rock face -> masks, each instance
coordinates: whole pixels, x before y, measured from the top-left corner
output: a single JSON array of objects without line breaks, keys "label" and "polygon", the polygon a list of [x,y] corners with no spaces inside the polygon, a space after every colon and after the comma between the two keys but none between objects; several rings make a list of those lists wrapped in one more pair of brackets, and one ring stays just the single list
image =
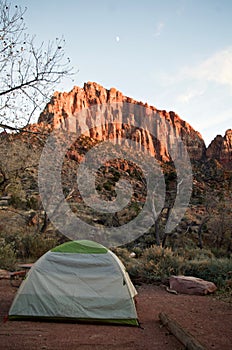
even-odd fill
[{"label": "rock face", "polygon": [[213,282],[209,282],[196,277],[188,276],[171,276],[169,280],[170,288],[170,289],[182,294],[199,295],[205,295],[211,293],[213,293],[217,288]]},{"label": "rock face", "polygon": [[[123,137],[130,138],[136,142],[137,151],[143,146],[151,155],[156,155],[158,159],[165,161],[171,160],[169,149],[179,145],[175,145],[177,137],[180,137],[188,147],[188,152],[191,159],[201,159],[205,154],[205,144],[200,134],[173,112],[160,111],[155,108],[134,100],[125,96],[119,91],[114,88],[108,90],[96,83],[89,82],[84,84],[83,88],[75,86],[69,93],[56,92],[40,116],[39,123],[52,125],[54,129],[73,130],[99,140],[104,140],[109,139],[116,143],[120,144]],[[105,104],[111,104],[111,108],[108,109],[106,114],[107,124],[95,127],[97,119],[102,112],[101,107]],[[117,122],[113,124],[109,123],[116,114]],[[135,124],[139,125],[145,120],[145,127],[135,127]],[[150,133],[151,128],[146,126],[152,125],[154,132]],[[125,108],[127,108],[127,118],[125,121]],[[77,118],[73,124],[73,116]],[[82,110],[81,117],[77,115]],[[182,152],[180,149],[175,152]]]},{"label": "rock face", "polygon": [[218,160],[225,169],[232,170],[232,129],[228,129],[230,130],[227,130],[223,138],[221,135],[217,135],[214,139],[210,144],[207,150],[206,154],[208,158],[212,158]]}]

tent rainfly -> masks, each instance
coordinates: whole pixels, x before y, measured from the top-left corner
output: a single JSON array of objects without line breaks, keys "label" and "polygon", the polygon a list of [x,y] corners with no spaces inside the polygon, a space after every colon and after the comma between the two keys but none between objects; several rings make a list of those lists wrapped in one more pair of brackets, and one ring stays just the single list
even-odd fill
[{"label": "tent rainfly", "polygon": [[12,320],[22,319],[49,320],[110,323],[132,325],[138,325],[137,315],[134,301],[134,297],[137,293],[122,263],[116,255],[108,249],[101,245],[92,241],[82,240],[68,242],[58,246],[45,253],[32,267],[28,273],[26,278],[22,283],[16,295],[9,312],[9,319]]}]

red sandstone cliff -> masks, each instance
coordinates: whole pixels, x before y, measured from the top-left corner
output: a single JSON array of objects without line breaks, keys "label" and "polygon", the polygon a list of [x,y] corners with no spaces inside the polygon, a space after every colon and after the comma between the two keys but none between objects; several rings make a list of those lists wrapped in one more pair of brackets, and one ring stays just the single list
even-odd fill
[{"label": "red sandstone cliff", "polygon": [[[152,155],[156,154],[157,158],[165,161],[170,159],[170,155],[167,150],[175,146],[176,138],[181,137],[188,147],[189,156],[193,159],[201,159],[205,153],[205,144],[200,134],[196,131],[186,122],[173,112],[160,111],[153,107],[125,96],[119,91],[114,88],[108,90],[96,83],[89,82],[84,84],[83,88],[75,86],[69,93],[56,92],[40,116],[39,123],[51,124],[54,129],[62,129],[67,130],[74,127],[70,125],[71,116],[76,116],[75,125],[76,131],[81,133],[88,128],[87,135],[98,140],[104,140],[108,138],[119,144],[121,139],[128,136],[133,140],[135,140],[139,149],[141,145]],[[110,124],[111,116],[117,113],[120,117],[122,114],[122,106],[121,102],[129,103],[132,108],[128,107],[128,118],[126,122],[119,118],[119,122],[114,125],[103,125],[99,128],[91,127],[96,119],[96,115],[92,112],[87,111],[81,118],[77,115],[79,111],[95,105],[99,105],[109,103],[111,104],[115,102],[119,103],[109,111],[107,117]],[[133,107],[134,105],[139,119],[146,118],[148,123],[155,123],[154,128],[155,132],[151,134],[146,127],[138,128],[134,128],[133,121],[135,118]],[[144,108],[136,108],[136,106],[141,106]],[[158,116],[154,120],[154,115]]]},{"label": "red sandstone cliff", "polygon": [[232,129],[228,129],[230,130],[227,130],[224,136],[218,135],[216,136],[207,149],[206,155],[209,158],[217,159],[223,167],[229,170],[232,170]]}]

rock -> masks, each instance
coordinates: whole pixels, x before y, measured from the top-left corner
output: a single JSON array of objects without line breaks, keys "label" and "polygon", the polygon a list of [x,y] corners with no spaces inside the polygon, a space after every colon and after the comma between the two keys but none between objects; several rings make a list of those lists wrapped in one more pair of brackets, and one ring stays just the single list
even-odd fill
[{"label": "rock", "polygon": [[0,270],[0,279],[10,279],[10,275],[9,271],[1,269]]},{"label": "rock", "polygon": [[215,292],[217,288],[213,282],[209,282],[202,279],[190,276],[171,276],[169,280],[170,289],[182,294],[199,295],[204,295]]},{"label": "rock", "polygon": [[[189,152],[190,158],[200,160],[205,154],[205,144],[200,134],[173,112],[161,111],[153,107],[125,96],[119,91],[114,88],[108,90],[94,82],[89,82],[84,84],[83,88],[75,86],[69,93],[56,92],[39,117],[39,123],[42,125],[51,125],[55,129],[70,130],[85,134],[87,136],[102,141],[109,139],[116,144],[120,144],[122,138],[128,137],[137,142],[136,145],[138,152],[143,145],[150,155],[155,155],[160,161],[170,161],[170,156],[167,149],[172,148],[181,154],[181,147],[176,147],[176,139],[180,137],[186,143]],[[94,123],[97,117],[96,111],[87,111],[81,120],[77,118],[75,123],[70,122],[71,116],[75,116],[81,110],[91,107],[91,106],[115,102],[120,103],[110,110],[107,110],[107,117],[109,120],[109,124],[98,127],[91,127]],[[138,120],[138,125],[141,125],[142,118],[146,118],[146,124],[152,126],[155,131],[152,136],[145,127],[140,129],[134,127],[133,120]],[[125,115],[125,108],[122,110],[121,102],[130,103],[127,121],[122,122],[122,115]],[[116,114],[121,122],[110,124],[110,123]],[[139,109],[138,106],[143,106],[143,109]],[[156,125],[153,124],[156,119]],[[88,130],[86,133],[86,126]]]},{"label": "rock", "polygon": [[224,136],[218,135],[216,136],[207,149],[206,153],[206,157],[218,160],[219,162],[225,169],[232,170],[232,129],[228,129],[230,130],[227,130]]},{"label": "rock", "polygon": [[1,207],[5,207],[8,206],[9,203],[8,200],[4,200],[0,198],[0,205]]}]

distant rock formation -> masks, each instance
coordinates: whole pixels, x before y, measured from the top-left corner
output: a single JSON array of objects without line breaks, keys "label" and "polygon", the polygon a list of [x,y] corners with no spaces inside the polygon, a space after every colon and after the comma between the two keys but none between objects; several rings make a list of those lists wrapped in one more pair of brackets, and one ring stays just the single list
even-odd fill
[{"label": "distant rock formation", "polygon": [[[84,83],[83,89],[76,86],[68,93],[56,92],[39,117],[39,123],[51,125],[55,129],[69,130],[72,126],[70,124],[71,116],[77,116],[74,127],[80,134],[84,130],[88,129],[87,136],[100,140],[110,139],[115,143],[120,143],[122,138],[129,137],[136,142],[138,151],[142,146],[152,155],[156,155],[157,158],[163,161],[170,161],[170,155],[168,151],[176,142],[176,138],[181,137],[188,147],[188,151],[190,158],[198,160],[205,156],[206,147],[201,135],[196,131],[186,122],[173,112],[161,111],[145,103],[135,101],[131,98],[125,96],[119,91],[114,88],[108,90],[96,83],[92,82]],[[115,114],[122,115],[122,106],[121,102],[129,103],[135,106],[134,110],[136,110],[136,106],[141,106],[145,108],[137,108],[137,111],[146,111],[146,113],[140,113],[139,118],[147,118],[149,124],[149,117],[152,113],[157,115],[156,122],[157,125],[153,126],[158,136],[152,134],[145,128],[137,128],[133,125],[134,111],[128,109],[128,119],[126,123],[122,121],[110,126],[111,117]],[[97,119],[94,113],[87,111],[83,117],[78,119],[78,112],[83,109],[86,109],[95,105],[98,105],[117,102],[117,105],[106,114],[108,119],[107,125],[103,125],[99,128],[91,127]],[[151,117],[150,122],[154,122]]]},{"label": "distant rock formation", "polygon": [[224,136],[218,135],[216,136],[207,149],[206,153],[206,157],[218,160],[219,162],[225,169],[232,170],[232,129],[228,129],[230,130],[227,130]]}]

